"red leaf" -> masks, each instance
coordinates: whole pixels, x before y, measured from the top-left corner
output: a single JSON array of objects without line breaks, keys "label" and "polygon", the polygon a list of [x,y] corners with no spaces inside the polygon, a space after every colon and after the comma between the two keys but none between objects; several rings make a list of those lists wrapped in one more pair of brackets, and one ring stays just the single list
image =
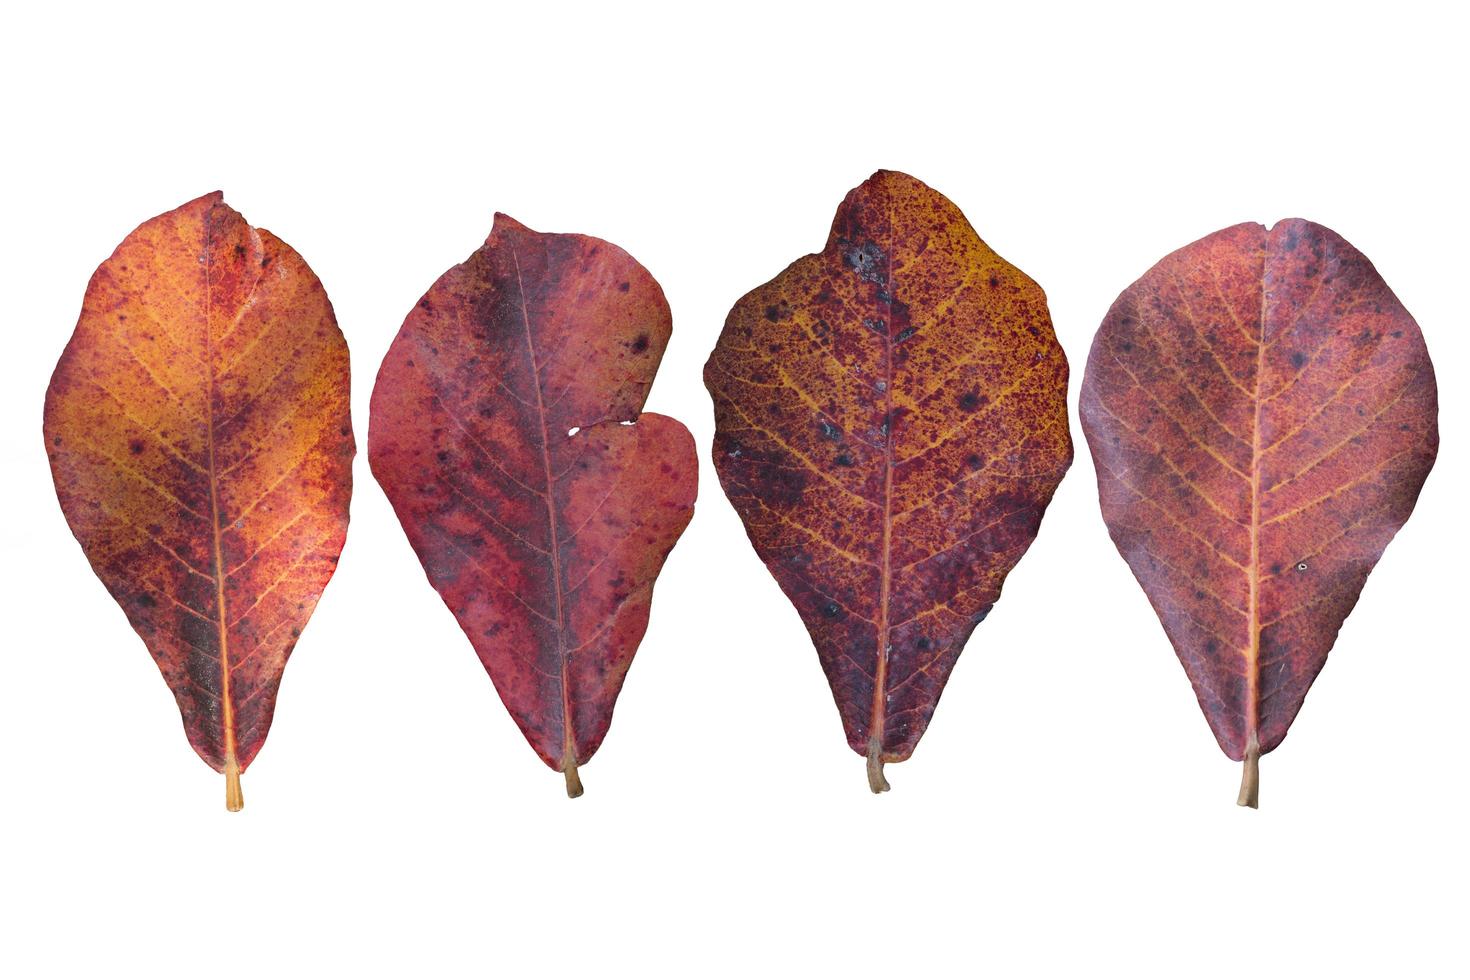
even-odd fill
[{"label": "red leaf", "polygon": [[843,201],[824,252],[805,257],[736,303],[704,373],[716,410],[716,470],[758,553],[804,619],[830,682],[852,749],[868,758],[872,791],[887,790],[881,763],[906,760],[926,728],[951,669],[971,633],[999,597],[1002,582],[1036,535],[1041,517],[1072,457],[1065,407],[1067,364],[1053,334],[1042,289],[986,246],[953,203],[910,176],[880,171]]},{"label": "red leaf", "polygon": [[582,792],[576,768],[590,760],[606,733],[623,679],[647,625],[653,585],[665,559],[691,517],[697,486],[697,459],[688,430],[672,418],[640,413],[670,334],[672,320],[661,289],[647,271],[618,247],[588,236],[539,234],[500,214],[484,247],[440,278],[409,315],[383,362],[372,397],[369,454],[373,473],[386,491],[427,573],[469,638],[507,707],[538,754],[551,768],[565,772],[570,796]]},{"label": "red leaf", "polygon": [[1257,759],[1280,744],[1383,549],[1410,513],[1437,453],[1437,397],[1433,370],[1419,329],[1364,255],[1324,227],[1294,218],[1269,229],[1250,223],[1225,229],[1169,255],[1117,299],[1094,340],[1082,389],[1080,415],[1097,468],[1102,509],[1113,539],[1158,612],[1221,747],[1230,758],[1247,762],[1240,803],[1256,806]]},{"label": "red leaf", "polygon": [[350,425],[348,352],[321,284],[297,253],[267,231],[253,229],[214,192],[142,224],[100,267],[88,287],[81,317],[51,381],[45,407],[45,438],[62,510],[95,570],[149,648],[176,697],[190,742],[204,760],[227,775],[227,806],[243,806],[238,779],[260,750],[270,726],[282,670],[337,563],[347,528],[354,443]]}]

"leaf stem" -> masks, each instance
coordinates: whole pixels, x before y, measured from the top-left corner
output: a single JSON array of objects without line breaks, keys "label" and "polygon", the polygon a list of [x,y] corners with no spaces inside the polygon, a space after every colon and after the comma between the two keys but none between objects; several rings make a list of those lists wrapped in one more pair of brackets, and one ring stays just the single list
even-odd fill
[{"label": "leaf stem", "polygon": [[1239,806],[1248,807],[1255,809],[1259,808],[1259,764],[1260,754],[1259,743],[1253,735],[1248,742],[1244,759],[1241,785],[1237,802]]},{"label": "leaf stem", "polygon": [[237,762],[232,753],[227,759],[225,767],[226,787],[226,807],[229,812],[239,812],[244,806],[243,794],[240,780],[241,772]]},{"label": "leaf stem", "polygon": [[884,764],[881,757],[881,746],[875,738],[870,743],[867,758],[867,773],[870,790],[876,795],[890,790],[890,785],[886,779],[883,770]]},{"label": "leaf stem", "polygon": [[563,761],[563,771],[565,778],[568,798],[573,799],[580,797],[584,791],[579,775],[578,766],[574,758],[569,754]]}]

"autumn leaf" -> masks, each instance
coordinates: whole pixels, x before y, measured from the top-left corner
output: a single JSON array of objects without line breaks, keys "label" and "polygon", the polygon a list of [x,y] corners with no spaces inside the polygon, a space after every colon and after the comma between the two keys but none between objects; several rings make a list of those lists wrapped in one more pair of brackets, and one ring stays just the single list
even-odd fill
[{"label": "autumn leaf", "polygon": [[1258,805],[1258,757],[1280,744],[1385,546],[1408,517],[1437,454],[1437,396],[1433,371],[1419,328],[1366,258],[1341,237],[1319,225],[1293,218],[1268,229],[1253,223],[1227,228],[1167,256],[1118,298],[1096,334],[1082,387],[1081,417],[1097,470],[1102,510],[1114,541],[1153,604],[1188,674],[1212,731],[1228,757],[1245,763],[1239,803]]},{"label": "autumn leaf", "polygon": [[1055,339],[1041,288],[985,245],[953,203],[912,177],[882,170],[849,194],[839,209],[825,250],[801,259],[735,304],[704,373],[716,413],[715,463],[722,485],[745,524],[754,547],[800,614],[819,653],[853,750],[866,757],[871,790],[887,790],[882,765],[907,759],[928,725],[948,676],[968,637],[998,599],[1003,580],[1034,539],[1043,513],[1073,456],[1065,409],[1067,363]]},{"label": "autumn leaf", "polygon": [[691,516],[697,488],[697,459],[688,430],[671,418],[641,411],[671,332],[670,311],[659,284],[628,254],[607,242],[581,235],[537,233],[499,214],[484,246],[439,279],[409,315],[383,362],[372,398],[369,455],[373,473],[385,490],[430,580],[457,618],[522,732],[548,766],[565,774],[569,796],[581,795],[578,767],[590,760],[608,731],[617,695],[647,625],[655,579]]},{"label": "autumn leaf", "polygon": [[206,762],[226,775],[229,810],[243,806],[238,777],[258,754],[270,726],[282,670],[337,563],[346,533],[354,443],[350,425],[348,351],[321,283],[294,250],[267,231],[252,228],[214,192],[140,225],[99,268],[88,286],[79,322],[52,378],[45,403],[44,434],[62,510],[95,571],[150,650],[176,698],[191,745]]}]

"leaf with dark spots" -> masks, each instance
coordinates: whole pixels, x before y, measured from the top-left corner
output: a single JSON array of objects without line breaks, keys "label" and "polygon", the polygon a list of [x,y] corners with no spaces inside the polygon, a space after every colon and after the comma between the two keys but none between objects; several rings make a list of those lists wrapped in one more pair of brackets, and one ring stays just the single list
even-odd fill
[{"label": "leaf with dark spots", "polygon": [[1097,470],[1102,511],[1113,539],[1158,613],[1218,742],[1229,758],[1245,762],[1240,804],[1257,806],[1259,756],[1280,745],[1383,549],[1411,512],[1438,450],[1435,376],[1419,328],[1365,257],[1338,235],[1321,226],[1293,218],[1271,228],[1245,223],[1213,234],[1165,257],[1117,299],[1096,334],[1082,387],[1081,417]]},{"label": "leaf with dark spots", "polygon": [[1042,515],[1073,456],[1065,409],[1067,363],[1054,337],[1042,289],[985,245],[953,203],[910,176],[880,171],[843,201],[824,252],[804,257],[735,304],[704,373],[716,412],[715,468],[759,555],[803,617],[830,683],[852,749],[867,758],[872,791],[887,789],[882,764],[908,759],[927,726],[952,668],[971,632],[998,599],[1003,581],[1037,534]]},{"label": "leaf with dark spots", "polygon": [[578,768],[591,758],[607,732],[623,679],[646,628],[655,578],[692,515],[697,486],[697,458],[691,437],[679,421],[641,411],[671,332],[670,311],[658,283],[623,250],[587,235],[539,234],[500,214],[482,248],[440,278],[406,318],[381,367],[371,403],[369,459],[430,579],[470,640],[506,706],[543,762],[565,775],[569,795],[581,794]]},{"label": "leaf with dark spots", "polygon": [[335,568],[346,535],[354,444],[350,424],[348,351],[320,282],[295,251],[267,231],[252,228],[214,192],[143,224],[127,237],[90,280],[79,322],[50,382],[45,404],[45,437],[61,507],[90,562],[156,660],[177,700],[187,736],[199,756],[226,775],[228,808],[243,806],[238,780],[266,739],[285,662]]}]

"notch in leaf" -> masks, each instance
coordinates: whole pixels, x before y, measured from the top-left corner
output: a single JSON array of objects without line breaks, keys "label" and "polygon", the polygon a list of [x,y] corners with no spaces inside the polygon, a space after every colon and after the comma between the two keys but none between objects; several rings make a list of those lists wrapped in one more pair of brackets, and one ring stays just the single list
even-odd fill
[{"label": "notch in leaf", "polygon": [[704,371],[717,418],[713,457],[723,488],[742,519],[753,545],[806,624],[834,694],[851,749],[866,758],[872,792],[888,790],[883,764],[908,759],[928,724],[952,668],[972,631],[997,601],[1004,579],[1032,542],[1050,498],[1073,458],[1065,405],[1068,370],[1039,286],[987,246],[952,202],[911,176],[881,170],[843,200],[824,251],[802,258],[736,303]]},{"label": "notch in leaf", "polygon": [[641,411],[671,332],[671,316],[661,288],[644,268],[618,247],[588,236],[537,233],[499,214],[482,248],[441,277],[410,313],[384,359],[372,397],[369,455],[373,473],[389,498],[431,582],[456,617],[521,730],[548,767],[564,773],[569,797],[582,794],[578,769],[592,757],[608,731],[616,698],[647,625],[655,578],[691,517],[697,489],[697,458],[689,432],[675,419]]},{"label": "notch in leaf", "polygon": [[1227,228],[1168,255],[1118,297],[1094,339],[1082,388],[1080,417],[1096,465],[1102,512],[1112,537],[1159,615],[1219,744],[1229,758],[1244,762],[1239,804],[1257,807],[1259,757],[1280,745],[1384,547],[1408,518],[1437,453],[1437,384],[1420,329],[1365,256],[1328,228],[1293,218],[1268,229],[1254,222]]},{"label": "notch in leaf", "polygon": [[190,744],[206,762],[226,775],[226,807],[241,809],[240,776],[259,752],[271,723],[283,668],[336,565],[347,529],[354,442],[349,418],[349,353],[321,283],[294,250],[267,231],[252,228],[215,192],[142,224],[99,267],[87,289],[81,316],[47,389],[44,418],[46,445],[62,511],[94,569],[149,649],[176,697]]}]

